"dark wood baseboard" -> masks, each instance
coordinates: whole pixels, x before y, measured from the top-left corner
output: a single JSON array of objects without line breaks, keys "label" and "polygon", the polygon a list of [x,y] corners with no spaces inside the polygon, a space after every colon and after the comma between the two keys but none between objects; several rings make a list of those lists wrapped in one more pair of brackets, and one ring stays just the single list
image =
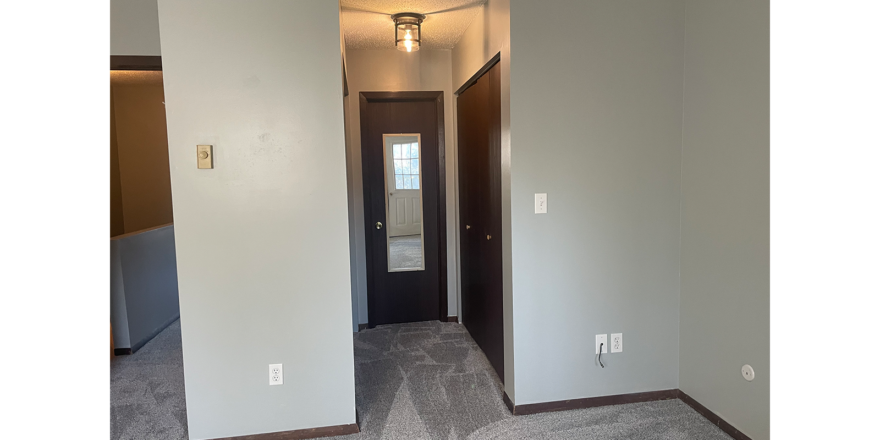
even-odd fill
[{"label": "dark wood baseboard", "polygon": [[458,323],[458,316],[448,316],[446,320],[448,322]]},{"label": "dark wood baseboard", "polygon": [[740,431],[724,420],[719,416],[701,404],[685,393],[679,390],[679,399],[688,405],[712,423],[719,427],[723,431],[736,440],[750,440],[752,439]]},{"label": "dark wood baseboard", "polygon": [[512,414],[516,415],[515,408],[515,406],[509,397],[504,390],[503,395],[503,401],[504,403]]},{"label": "dark wood baseboard", "polygon": [[666,390],[598,397],[520,405],[514,405],[505,391],[503,395],[503,401],[513,415],[526,415],[547,412],[581,409],[593,407],[666,400],[679,399],[692,408],[705,418],[736,440],[753,440],[710,410],[679,389]]},{"label": "dark wood baseboard", "polygon": [[232,437],[220,438],[214,440],[300,440],[342,435],[355,434],[360,432],[357,422],[350,424],[324,427],[287,431]]},{"label": "dark wood baseboard", "polygon": [[364,324],[359,324],[358,327],[358,332],[362,331],[368,328],[368,324]]},{"label": "dark wood baseboard", "polygon": [[132,353],[132,349],[130,348],[115,348],[114,351],[114,355],[116,356],[127,355],[131,355]]},{"label": "dark wood baseboard", "polygon": [[676,399],[679,396],[677,388],[669,390],[665,390],[586,398],[559,401],[520,405],[513,405],[505,394],[505,403],[512,408],[512,415],[525,415],[548,412],[587,408],[603,406]]}]

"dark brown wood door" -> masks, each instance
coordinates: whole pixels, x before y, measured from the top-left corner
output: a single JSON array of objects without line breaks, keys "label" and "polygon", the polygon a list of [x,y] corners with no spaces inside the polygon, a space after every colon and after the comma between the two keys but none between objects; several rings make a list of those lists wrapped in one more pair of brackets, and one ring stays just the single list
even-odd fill
[{"label": "dark brown wood door", "polygon": [[458,144],[459,166],[461,279],[462,287],[462,321],[474,339],[484,352],[503,381],[503,319],[501,209],[501,155],[500,146],[501,125],[500,68],[498,63],[458,96]]},{"label": "dark brown wood door", "polygon": [[[369,328],[378,325],[444,319],[447,312],[446,262],[445,181],[445,156],[444,152],[442,92],[361,92],[360,97],[361,140],[364,199],[365,239],[367,262],[368,301]],[[391,247],[388,231],[391,213],[385,209],[395,188],[389,188],[386,173],[387,158],[385,135],[420,134],[421,179],[419,183],[422,207],[421,221],[424,268],[420,270],[389,271],[389,251]]]}]

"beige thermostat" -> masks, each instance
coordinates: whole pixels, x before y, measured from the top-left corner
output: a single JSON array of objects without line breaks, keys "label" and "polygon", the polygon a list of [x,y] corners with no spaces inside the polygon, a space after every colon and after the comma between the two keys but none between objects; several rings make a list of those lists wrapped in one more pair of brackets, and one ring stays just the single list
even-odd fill
[{"label": "beige thermostat", "polygon": [[212,145],[197,145],[197,161],[198,169],[213,169],[213,164]]}]

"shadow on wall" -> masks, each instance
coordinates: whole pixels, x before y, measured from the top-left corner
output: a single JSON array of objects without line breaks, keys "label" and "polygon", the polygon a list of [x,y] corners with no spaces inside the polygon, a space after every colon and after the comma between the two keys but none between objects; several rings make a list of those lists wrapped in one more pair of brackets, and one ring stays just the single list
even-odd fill
[{"label": "shadow on wall", "polygon": [[131,234],[125,234],[111,239],[111,322],[115,354],[129,354],[137,350],[179,317],[178,289],[173,225],[171,224]]},{"label": "shadow on wall", "polygon": [[179,317],[178,293],[171,196],[169,164],[162,71],[111,71],[111,126],[110,141],[111,191],[110,195],[111,310],[112,351],[116,354],[129,354],[137,350],[168,325]]},{"label": "shadow on wall", "polygon": [[164,103],[164,91],[161,71],[118,71],[111,71],[111,140],[111,237],[155,227],[173,222],[167,132]]}]

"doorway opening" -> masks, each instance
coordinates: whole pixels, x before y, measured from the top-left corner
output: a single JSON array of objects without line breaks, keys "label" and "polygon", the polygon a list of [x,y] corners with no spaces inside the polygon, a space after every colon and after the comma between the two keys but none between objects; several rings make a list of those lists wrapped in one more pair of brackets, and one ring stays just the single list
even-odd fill
[{"label": "doorway opening", "polygon": [[364,191],[364,221],[367,268],[368,328],[379,325],[436,320],[444,320],[447,314],[446,249],[446,183],[443,92],[360,92],[361,155]]},{"label": "doorway opening", "polygon": [[[363,420],[362,432],[396,433],[403,438],[464,438],[511,415],[503,400],[504,388],[501,374],[472,333],[482,322],[478,304],[463,303],[459,284],[459,244],[466,225],[459,224],[462,199],[458,193],[457,140],[456,91],[486,61],[481,53],[460,50],[484,46],[486,34],[475,31],[465,35],[472,22],[478,31],[496,12],[480,0],[456,0],[454,7],[441,11],[433,10],[429,2],[415,1],[411,6],[426,17],[412,52],[395,49],[393,38],[386,38],[390,17],[398,12],[391,4],[387,10],[366,11],[364,5],[342,1],[344,88],[349,92],[346,111],[351,250],[356,407]],[[458,324],[469,306],[475,327]],[[414,416],[403,432],[398,420],[406,414]],[[500,246],[502,233],[499,228],[489,243]],[[502,343],[499,337],[497,353],[502,353]],[[479,296],[466,295],[465,301]]]}]

